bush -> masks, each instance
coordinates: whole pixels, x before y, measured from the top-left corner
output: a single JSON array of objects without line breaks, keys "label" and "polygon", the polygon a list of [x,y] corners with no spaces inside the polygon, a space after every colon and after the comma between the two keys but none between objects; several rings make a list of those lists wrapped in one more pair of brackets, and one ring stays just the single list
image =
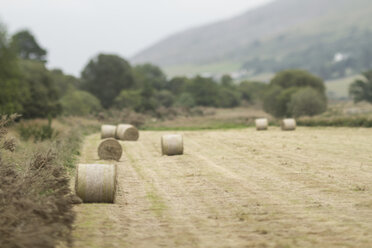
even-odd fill
[{"label": "bush", "polygon": [[[312,89],[311,93],[305,93],[306,95],[310,94],[318,96],[326,103],[325,87],[323,82],[320,78],[316,77],[305,71],[297,70],[289,70],[287,71],[279,72],[274,78],[271,82],[264,96],[264,110],[276,117],[288,117],[296,114],[302,115],[304,111],[310,113],[308,114],[313,114],[313,110],[314,106],[311,107],[312,111],[306,109],[306,106],[302,105],[301,109],[290,103],[293,95],[302,89]],[[321,108],[320,106],[320,110],[315,111],[314,113],[322,112]],[[301,101],[298,97],[294,101]],[[322,105],[321,103],[317,103],[318,105]],[[296,113],[292,112],[296,110]]]},{"label": "bush", "polygon": [[326,99],[317,91],[311,88],[305,88],[298,91],[292,95],[291,100],[288,106],[288,108],[291,114],[296,117],[305,116],[313,116],[325,112],[327,105]]},{"label": "bush", "polygon": [[80,91],[76,90],[78,91],[73,91],[64,96],[61,100],[61,104],[63,109],[63,113],[66,115],[79,116],[84,116],[95,113],[99,112],[102,108],[100,104],[100,102],[96,97],[89,93],[84,91]]},{"label": "bush", "polygon": [[46,140],[50,140],[56,138],[58,135],[58,131],[57,131],[50,125],[52,125],[52,121],[50,118],[47,125],[42,125],[35,123],[31,123],[25,124],[21,123],[17,128],[18,132],[23,140],[27,141],[31,138],[33,138],[34,143]]},{"label": "bush", "polygon": [[177,99],[175,103],[175,106],[180,107],[191,108],[196,106],[195,101],[193,97],[190,93],[182,93]]},{"label": "bush", "polygon": [[141,92],[137,90],[123,90],[117,98],[116,96],[115,102],[114,104],[117,109],[121,109],[126,108],[134,110],[138,110],[140,108],[142,100]]},{"label": "bush", "polygon": [[235,107],[240,105],[240,103],[241,97],[239,93],[235,88],[231,87],[231,88],[230,88],[225,87],[221,88],[218,95],[219,95],[217,102],[218,106],[224,108],[230,108]]},{"label": "bush", "polygon": [[162,106],[167,108],[171,107],[174,103],[175,100],[174,97],[170,91],[166,90],[162,90],[155,93],[155,97],[158,103]]}]

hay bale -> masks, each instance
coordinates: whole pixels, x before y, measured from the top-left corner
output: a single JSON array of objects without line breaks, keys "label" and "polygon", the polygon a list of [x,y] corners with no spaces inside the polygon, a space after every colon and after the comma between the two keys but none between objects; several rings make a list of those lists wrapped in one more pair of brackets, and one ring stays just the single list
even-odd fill
[{"label": "hay bale", "polygon": [[281,125],[281,129],[284,131],[294,131],[296,128],[296,120],[294,119],[284,119],[283,121],[282,119]]},{"label": "hay bale", "polygon": [[116,185],[117,169],[116,165],[108,164],[79,164],[77,168],[76,177],[75,187],[76,195],[81,198],[84,203],[113,203],[115,199]]},{"label": "hay bale", "polygon": [[175,134],[172,134],[168,135],[163,135],[161,139],[162,154],[165,155],[171,156],[174,155],[182,155],[183,153],[183,136],[181,135]]},{"label": "hay bale", "polygon": [[137,141],[139,137],[139,133],[137,129],[133,126],[128,124],[121,124],[117,126],[116,131],[116,138],[125,141]]},{"label": "hay bale", "polygon": [[269,129],[268,128],[268,119],[264,118],[260,118],[262,119],[256,119],[255,122],[257,131],[261,131]]},{"label": "hay bale", "polygon": [[116,126],[112,125],[102,125],[101,128],[101,139],[114,138],[115,138],[116,130]]},{"label": "hay bale", "polygon": [[98,148],[98,155],[101,160],[114,160],[119,161],[122,155],[123,150],[121,145],[117,140],[113,138],[102,140]]}]

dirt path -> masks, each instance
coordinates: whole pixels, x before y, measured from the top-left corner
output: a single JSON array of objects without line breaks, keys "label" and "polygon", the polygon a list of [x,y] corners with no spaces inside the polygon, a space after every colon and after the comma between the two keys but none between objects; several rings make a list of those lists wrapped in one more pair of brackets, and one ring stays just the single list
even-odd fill
[{"label": "dirt path", "polygon": [[[160,138],[163,132],[141,132],[140,141],[122,143],[124,150],[123,158],[119,163],[118,177],[119,187],[117,194],[116,204],[86,204],[75,207],[78,215],[74,233],[75,247],[262,247],[372,247],[372,129],[315,129],[301,128],[294,132],[282,132],[275,128],[267,132],[257,132],[252,129],[229,131],[184,132],[185,155],[173,157],[160,156]],[[89,163],[97,162],[96,148],[99,141],[99,134],[90,136],[86,139],[80,162]]]}]

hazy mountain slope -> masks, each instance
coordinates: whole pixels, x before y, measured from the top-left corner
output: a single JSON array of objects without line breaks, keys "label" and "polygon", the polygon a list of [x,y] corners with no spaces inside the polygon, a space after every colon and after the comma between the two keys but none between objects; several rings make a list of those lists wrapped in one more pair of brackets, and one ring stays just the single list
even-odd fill
[{"label": "hazy mountain slope", "polygon": [[[248,67],[256,62],[265,64],[268,59],[271,65],[266,68],[252,68],[253,74],[262,71],[273,71],[281,67],[280,61],[290,56],[303,56],[320,46],[326,49],[328,43],[337,51],[344,47],[349,49],[345,43],[352,43],[352,37],[358,40],[363,40],[361,46],[369,40],[369,36],[365,37],[365,31],[372,22],[372,1],[368,0],[276,0],[268,5],[252,10],[232,19],[193,29],[176,34],[158,43],[135,56],[132,61],[136,63],[150,62],[158,64],[164,67],[190,65],[202,65],[229,62],[237,63]],[[294,65],[298,64],[295,59],[292,64],[286,63],[282,66]],[[326,56],[335,55],[333,51]],[[313,56],[317,59],[322,56]]]}]

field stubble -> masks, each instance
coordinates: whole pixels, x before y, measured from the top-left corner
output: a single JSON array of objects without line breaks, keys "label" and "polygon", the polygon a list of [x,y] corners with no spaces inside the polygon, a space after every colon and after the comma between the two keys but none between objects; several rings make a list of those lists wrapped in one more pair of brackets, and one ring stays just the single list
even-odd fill
[{"label": "field stubble", "polygon": [[[370,150],[372,143],[372,131],[367,129],[333,128],[300,128],[294,132],[282,132],[276,127],[267,132],[257,132],[252,128],[240,130],[218,131],[196,131],[184,132],[185,155],[172,157],[161,156],[160,138],[165,132],[142,132],[139,142],[123,142],[124,154],[118,165],[118,188],[116,204],[87,204],[76,206],[78,216],[74,233],[75,247],[372,247],[372,241],[372,157]],[[97,163],[96,147],[99,142],[99,134],[88,136],[82,151],[81,163]]]}]

